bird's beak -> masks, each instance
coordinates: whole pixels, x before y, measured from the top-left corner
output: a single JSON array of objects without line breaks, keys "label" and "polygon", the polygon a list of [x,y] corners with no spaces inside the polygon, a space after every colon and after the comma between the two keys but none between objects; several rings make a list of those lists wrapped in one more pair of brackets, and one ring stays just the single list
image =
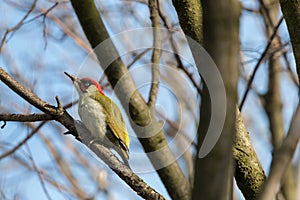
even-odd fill
[{"label": "bird's beak", "polygon": [[80,80],[76,77],[71,75],[66,72],[63,72],[73,81],[71,82],[76,82]]},{"label": "bird's beak", "polygon": [[80,80],[80,79],[67,73],[68,72],[64,72],[66,75],[67,76],[71,79],[78,93],[81,94],[82,92],[80,88],[81,81]]}]

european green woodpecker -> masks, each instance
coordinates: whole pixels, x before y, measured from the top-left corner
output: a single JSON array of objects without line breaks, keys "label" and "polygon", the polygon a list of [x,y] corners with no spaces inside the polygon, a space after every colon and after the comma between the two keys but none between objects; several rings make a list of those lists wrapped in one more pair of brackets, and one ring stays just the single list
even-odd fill
[{"label": "european green woodpecker", "polygon": [[72,81],[79,95],[78,112],[81,119],[83,123],[95,138],[100,140],[100,142],[105,142],[107,137],[113,145],[108,145],[108,147],[113,148],[122,158],[125,164],[129,167],[128,161],[129,157],[128,155],[129,149],[129,138],[125,123],[121,112],[117,105],[108,97],[103,93],[102,88],[98,82],[90,78],[84,78],[80,79],[69,74],[65,72],[65,73]]}]

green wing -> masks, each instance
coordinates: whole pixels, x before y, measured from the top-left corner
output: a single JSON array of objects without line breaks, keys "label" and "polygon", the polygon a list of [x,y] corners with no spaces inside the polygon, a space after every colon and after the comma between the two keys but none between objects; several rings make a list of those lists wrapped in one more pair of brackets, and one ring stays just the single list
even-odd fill
[{"label": "green wing", "polygon": [[111,117],[106,117],[106,122],[116,138],[121,142],[121,147],[125,148],[126,151],[129,151],[129,143],[130,143],[128,134],[126,126],[121,112],[117,105],[108,97],[104,95],[98,93],[95,95],[95,99],[100,102],[103,107],[104,111],[102,111],[106,113],[106,116],[110,116]]}]

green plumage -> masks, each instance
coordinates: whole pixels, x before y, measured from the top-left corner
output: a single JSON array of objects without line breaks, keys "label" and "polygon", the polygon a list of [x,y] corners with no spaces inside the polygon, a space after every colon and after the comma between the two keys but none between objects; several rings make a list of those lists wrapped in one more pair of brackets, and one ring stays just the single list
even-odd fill
[{"label": "green plumage", "polygon": [[[93,136],[105,144],[109,147],[114,149],[122,158],[125,164],[129,167],[128,159],[129,159],[128,153],[129,151],[129,138],[125,123],[121,112],[119,108],[109,97],[105,96],[99,83],[92,79],[88,78],[84,78],[80,79],[65,72],[66,75],[72,80],[77,91],[79,96],[78,112],[83,123],[89,130]],[[108,138],[108,142],[106,138]]]},{"label": "green plumage", "polygon": [[127,129],[121,112],[117,105],[108,97],[100,93],[96,93],[93,98],[102,105],[104,114],[106,116],[105,119],[107,126],[112,133],[114,135],[112,135],[108,133],[107,136],[110,140],[110,141],[116,145],[118,145],[121,147],[122,151],[126,158],[127,159],[129,158],[128,154],[129,148],[129,139]]}]

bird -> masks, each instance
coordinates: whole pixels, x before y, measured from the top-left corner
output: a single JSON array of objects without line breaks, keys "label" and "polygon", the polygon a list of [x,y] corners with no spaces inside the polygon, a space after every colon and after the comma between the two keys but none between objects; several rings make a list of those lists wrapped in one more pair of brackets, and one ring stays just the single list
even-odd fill
[{"label": "bird", "polygon": [[129,148],[130,142],[128,133],[124,119],[120,110],[118,106],[110,98],[105,95],[100,84],[95,80],[91,78],[79,78],[71,75],[66,72],[64,72],[72,81],[74,85],[79,96],[78,109],[78,113],[82,122],[90,132],[94,138],[98,140],[109,147],[115,150],[121,157],[125,165],[126,165],[130,168],[128,161],[129,157]]}]

